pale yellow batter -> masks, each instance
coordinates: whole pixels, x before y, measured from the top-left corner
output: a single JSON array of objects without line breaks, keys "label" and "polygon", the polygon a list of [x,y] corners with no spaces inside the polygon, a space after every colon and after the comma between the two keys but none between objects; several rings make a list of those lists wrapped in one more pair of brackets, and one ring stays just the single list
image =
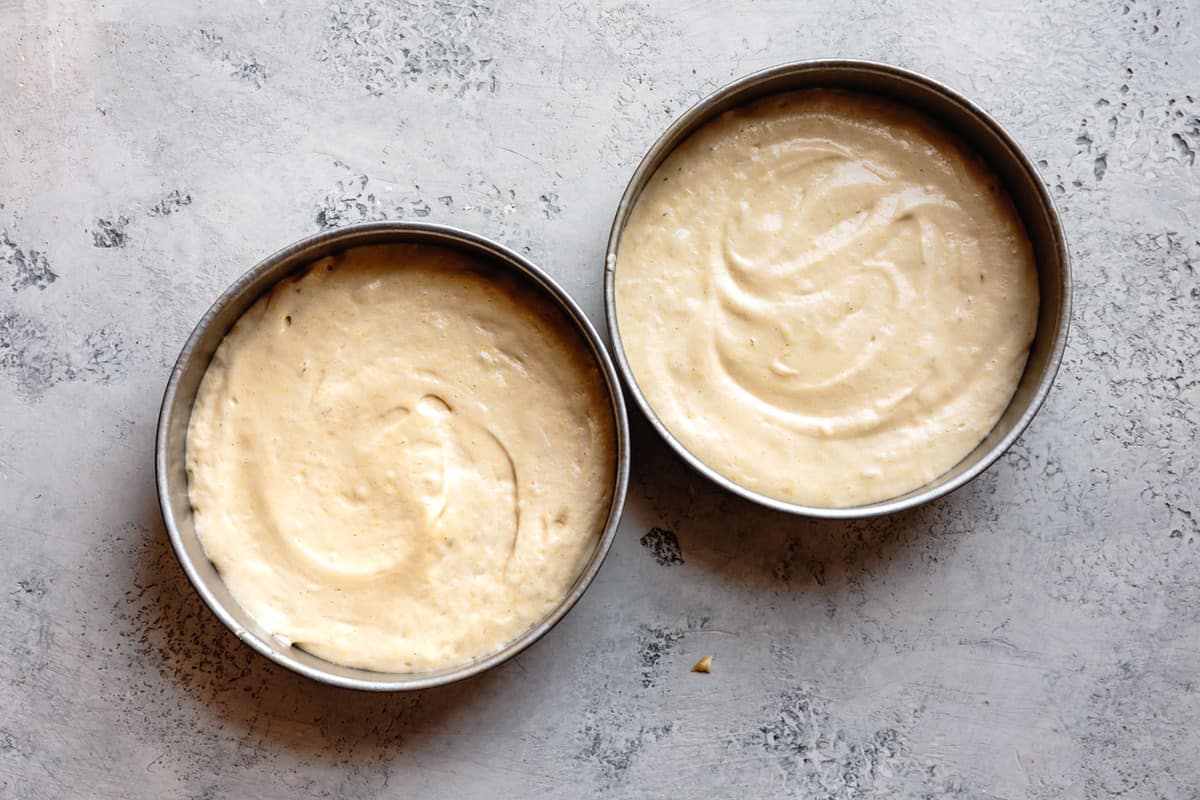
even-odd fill
[{"label": "pale yellow batter", "polygon": [[694,134],[669,156],[641,195],[620,240],[614,272],[618,329],[636,382],[667,429],[696,457],[735,483],[777,499],[824,507],[845,507],[886,499],[919,487],[953,467],[985,437],[1009,402],[1022,373],[1035,328],[1038,303],[1035,262],[1020,220],[991,173],[938,128],[909,109],[869,96],[826,91],[780,94],[723,115]]},{"label": "pale yellow batter", "polygon": [[557,309],[532,290],[449,249],[402,244],[354,249],[316,263],[299,279],[283,281],[245,313],[222,343],[204,377],[192,414],[187,443],[189,490],[201,543],[237,601],[269,632],[330,661],[381,671],[420,671],[455,665],[500,648],[551,612],[574,582],[597,545],[610,505],[615,466],[614,421],[599,371],[583,340]]}]

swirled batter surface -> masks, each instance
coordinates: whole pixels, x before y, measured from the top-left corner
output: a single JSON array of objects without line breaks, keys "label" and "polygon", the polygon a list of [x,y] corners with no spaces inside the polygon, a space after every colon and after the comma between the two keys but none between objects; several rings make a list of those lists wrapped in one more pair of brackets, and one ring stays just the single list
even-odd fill
[{"label": "swirled batter surface", "polygon": [[825,507],[846,507],[886,499],[919,487],[953,467],[985,437],[1009,402],[1022,373],[1035,328],[1038,297],[1034,257],[1019,218],[992,174],[938,127],[909,109],[875,97],[828,91],[779,94],[721,116],[692,135],[665,160],[641,195],[620,240],[615,268],[616,312],[623,345],[636,382],[667,429],[695,456],[736,483],[777,499]]},{"label": "swirled batter surface", "polygon": [[419,671],[455,665],[503,646],[550,612],[574,583],[596,546],[609,510],[615,465],[614,425],[602,378],[583,340],[556,308],[534,291],[449,249],[403,245],[357,248],[317,262],[298,279],[285,280],[246,312],[223,341],[204,377],[191,417],[187,446],[189,488],[199,539],[237,601],[269,632],[333,662],[383,671]]}]

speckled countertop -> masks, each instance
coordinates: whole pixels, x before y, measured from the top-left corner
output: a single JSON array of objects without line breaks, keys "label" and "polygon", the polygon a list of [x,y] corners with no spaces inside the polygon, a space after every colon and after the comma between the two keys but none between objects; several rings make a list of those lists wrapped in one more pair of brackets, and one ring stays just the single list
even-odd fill
[{"label": "speckled countertop", "polygon": [[[663,3],[326,0],[197,3],[0,0],[0,762],[0,797],[540,797],[1077,798],[1200,798],[1200,165],[1200,7],[1193,3],[1015,1],[976,6],[884,1]],[[637,160],[664,126],[688,104],[734,76],[787,59],[833,55],[871,57],[924,71],[966,93],[1003,121],[1037,162],[1064,216],[1076,273],[1074,329],[1055,391],[1021,442],[986,475],[944,501],[891,519],[843,524],[808,522],[761,510],[707,486],[634,419],[636,470],[615,549],[585,599],[552,634],[517,660],[463,685],[396,697],[361,694],[311,684],[253,655],[205,611],[169,553],[155,498],[151,457],[156,413],[170,363],[205,307],[235,276],[271,250],[318,229],[369,219],[416,218],[470,227],[521,250],[559,279],[598,323],[606,223]],[[688,672],[702,654],[714,656],[712,675]]]}]

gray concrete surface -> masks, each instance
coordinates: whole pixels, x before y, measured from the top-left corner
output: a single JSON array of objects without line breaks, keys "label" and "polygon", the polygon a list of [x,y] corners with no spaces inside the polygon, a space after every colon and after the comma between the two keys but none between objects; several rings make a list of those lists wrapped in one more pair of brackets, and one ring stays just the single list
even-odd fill
[{"label": "gray concrete surface", "polygon": [[[878,1],[677,3],[325,0],[172,2],[0,0],[0,798],[447,797],[1170,798],[1200,798],[1200,275],[1200,10],[1195,3],[1017,1],[984,5]],[[601,321],[601,262],[608,220],[636,160],[671,118],[714,86],[780,60],[830,55],[870,57],[925,71],[976,98],[1023,142],[1061,204],[1077,275],[1075,324],[1062,373],[1045,409],[1013,451],[977,482],[938,504],[884,520],[847,524],[806,522],[759,510],[697,479],[637,420],[634,479],[619,540],[593,588],[560,628],[516,661],[464,685],[405,696],[363,695],[310,684],[250,654],[201,607],[167,549],[154,494],[151,453],[160,393],[177,350],[211,298],[258,257],[308,232],[365,219],[417,218],[469,227],[513,245],[547,268]],[[714,656],[712,675],[688,672],[700,655]]]}]

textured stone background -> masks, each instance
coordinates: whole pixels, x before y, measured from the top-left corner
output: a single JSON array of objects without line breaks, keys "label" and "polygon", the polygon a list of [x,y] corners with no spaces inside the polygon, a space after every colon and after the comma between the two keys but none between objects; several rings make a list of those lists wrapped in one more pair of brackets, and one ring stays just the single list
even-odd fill
[{"label": "textured stone background", "polygon": [[[319,797],[745,797],[1200,798],[1200,235],[1200,8],[1193,2],[1013,2],[940,6],[930,0],[690,3],[308,0],[289,3],[0,0],[0,798]],[[635,475],[619,540],[592,590],[559,628],[518,660],[464,685],[392,698],[335,690],[302,680],[251,654],[206,613],[168,552],[155,499],[151,456],[155,418],[170,363],[204,308],[231,279],[269,251],[316,230],[366,219],[416,218],[467,226],[519,248],[557,277],[599,323],[603,245],[610,215],[636,161],[669,120],[704,93],[736,76],[786,59],[834,55],[872,57],[928,72],[980,101],[1025,144],[1060,203],[1076,268],[1076,315],[1066,361],[1046,408],[1012,452],[974,484],[930,507],[875,522],[824,525],[766,512],[706,486],[635,420]],[[715,657],[711,676],[687,671],[705,653]]]}]

